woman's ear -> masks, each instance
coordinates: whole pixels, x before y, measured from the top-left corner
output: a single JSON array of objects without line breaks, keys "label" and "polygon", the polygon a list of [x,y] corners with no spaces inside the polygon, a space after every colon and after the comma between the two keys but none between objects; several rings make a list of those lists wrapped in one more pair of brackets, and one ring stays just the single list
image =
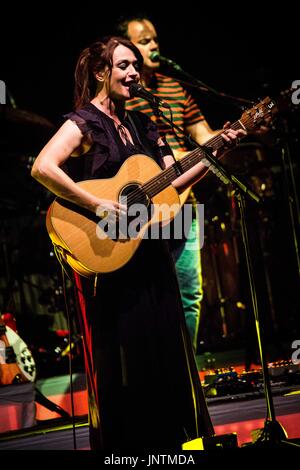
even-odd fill
[{"label": "woman's ear", "polygon": [[104,77],[103,72],[97,72],[95,75],[96,80],[99,82],[104,82]]}]

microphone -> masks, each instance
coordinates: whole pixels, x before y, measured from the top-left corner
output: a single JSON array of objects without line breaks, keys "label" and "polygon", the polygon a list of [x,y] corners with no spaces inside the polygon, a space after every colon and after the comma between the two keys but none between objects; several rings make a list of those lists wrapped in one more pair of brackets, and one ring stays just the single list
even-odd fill
[{"label": "microphone", "polygon": [[175,62],[172,60],[161,55],[156,51],[152,51],[149,56],[151,61],[154,62],[160,62],[167,65],[172,67],[179,71],[181,71],[182,70],[180,66]]},{"label": "microphone", "polygon": [[133,82],[129,84],[129,90],[131,98],[132,97],[140,97],[151,103],[151,105],[155,108],[159,107],[159,106],[170,109],[170,105],[161,99],[161,98],[157,97],[148,91],[140,84]]}]

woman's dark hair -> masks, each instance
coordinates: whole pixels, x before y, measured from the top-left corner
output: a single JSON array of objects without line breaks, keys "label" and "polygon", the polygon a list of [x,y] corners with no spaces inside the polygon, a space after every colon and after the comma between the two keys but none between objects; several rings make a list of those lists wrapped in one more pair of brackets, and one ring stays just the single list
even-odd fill
[{"label": "woman's dark hair", "polygon": [[96,73],[102,71],[107,67],[108,67],[110,77],[113,65],[113,60],[112,60],[114,51],[118,45],[122,45],[130,49],[136,56],[140,70],[142,70],[143,58],[138,48],[131,42],[128,39],[116,36],[107,36],[89,46],[82,51],[78,59],[75,71],[75,80],[74,101],[75,109],[81,108],[91,100],[95,95],[97,86],[97,82],[95,76]]}]

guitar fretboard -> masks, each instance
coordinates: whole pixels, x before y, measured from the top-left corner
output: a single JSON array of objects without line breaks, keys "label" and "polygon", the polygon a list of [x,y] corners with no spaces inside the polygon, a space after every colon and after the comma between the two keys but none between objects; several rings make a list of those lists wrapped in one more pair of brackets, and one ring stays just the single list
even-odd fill
[{"label": "guitar fretboard", "polygon": [[[205,153],[201,148],[197,148],[190,152],[180,160],[179,160],[143,185],[142,188],[150,198],[151,198],[167,187],[177,178],[182,174],[186,172],[207,157]],[[206,142],[204,146],[208,147],[211,151],[216,151],[224,146],[224,141],[221,135],[222,132],[216,135]],[[235,130],[246,128],[240,121],[237,121],[229,127]]]}]

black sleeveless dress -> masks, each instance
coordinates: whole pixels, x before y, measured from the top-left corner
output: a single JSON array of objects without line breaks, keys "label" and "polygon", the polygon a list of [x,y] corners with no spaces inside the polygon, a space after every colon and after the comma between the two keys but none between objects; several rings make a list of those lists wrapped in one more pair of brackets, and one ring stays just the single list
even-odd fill
[{"label": "black sleeveless dress", "polygon": [[[135,449],[141,451],[148,449],[180,449],[183,442],[204,435],[208,436],[214,434],[202,391],[189,337],[186,328],[174,266],[165,240],[143,240],[131,260],[119,270],[99,277],[95,296],[93,281],[76,276],[77,294],[84,343],[89,405],[90,439],[91,449],[110,450]],[[80,110],[66,116],[77,124],[83,134],[90,133],[94,143],[90,150],[84,156],[68,159],[65,169],[75,181],[94,178],[106,178],[114,175],[128,156],[138,153],[146,153],[158,161],[161,150],[156,143],[158,136],[155,126],[148,117],[141,113],[130,113],[131,119],[126,118],[123,124],[129,128],[135,144],[124,144],[112,120],[91,103]]]}]

